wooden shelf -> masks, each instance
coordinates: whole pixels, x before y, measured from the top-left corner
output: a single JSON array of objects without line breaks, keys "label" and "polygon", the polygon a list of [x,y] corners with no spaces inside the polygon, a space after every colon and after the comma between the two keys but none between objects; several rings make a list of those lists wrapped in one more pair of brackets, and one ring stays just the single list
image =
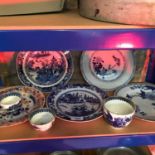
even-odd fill
[{"label": "wooden shelf", "polygon": [[66,11],[59,13],[54,13],[40,14],[30,15],[8,16],[0,16],[0,40],[1,44],[0,47],[0,51],[4,51],[35,50],[93,50],[116,49],[129,49],[131,48],[138,49],[155,48],[155,27],[141,26],[127,25],[96,21],[82,17],[79,15],[78,11],[74,10],[75,11]]},{"label": "wooden shelf", "polygon": [[149,122],[138,119],[135,118],[131,124],[127,127],[123,129],[116,129],[111,126],[111,125],[107,124],[103,118],[100,118],[93,121],[82,123],[68,122],[63,120],[57,119],[54,125],[49,131],[43,132],[38,131],[33,128],[28,122],[26,123],[15,126],[9,127],[0,128],[0,142],[11,142],[33,140],[57,139],[80,138],[90,138],[103,136],[121,136],[140,135],[151,134],[155,134],[155,125],[153,122]]},{"label": "wooden shelf", "polygon": [[18,30],[29,29],[27,30],[36,29],[123,29],[146,28],[152,28],[154,27],[143,26],[139,26],[115,24],[111,23],[96,21],[91,20],[80,16],[77,11],[64,11],[66,12],[58,13],[53,13],[41,14],[29,15],[9,16],[1,16],[0,19],[0,30]]}]

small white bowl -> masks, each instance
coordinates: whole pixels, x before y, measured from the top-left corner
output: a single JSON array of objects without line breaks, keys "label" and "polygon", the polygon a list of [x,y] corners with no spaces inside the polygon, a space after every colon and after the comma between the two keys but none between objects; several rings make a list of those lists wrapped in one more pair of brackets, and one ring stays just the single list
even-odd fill
[{"label": "small white bowl", "polygon": [[121,97],[113,96],[115,97],[110,97],[107,99],[106,100],[103,106],[103,112],[104,116],[108,123],[109,122],[113,127],[118,128],[123,128],[129,125],[131,122],[135,113],[136,109],[136,108],[135,104],[131,101],[125,98]]},{"label": "small white bowl", "polygon": [[30,123],[36,130],[45,131],[49,130],[52,126],[52,125],[55,120],[55,113],[51,110],[47,108],[40,108],[42,109],[38,109],[34,111],[30,114],[29,119]]},{"label": "small white bowl", "polygon": [[9,93],[11,94],[6,94],[1,97],[0,102],[0,106],[4,108],[2,109],[8,109],[13,106],[18,104],[21,100],[21,98],[19,94],[13,93]]}]

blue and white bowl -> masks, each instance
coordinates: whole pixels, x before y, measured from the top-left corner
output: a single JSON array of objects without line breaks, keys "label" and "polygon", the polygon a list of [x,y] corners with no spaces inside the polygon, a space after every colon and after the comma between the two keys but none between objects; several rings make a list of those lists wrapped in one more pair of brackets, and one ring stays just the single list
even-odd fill
[{"label": "blue and white bowl", "polygon": [[135,113],[136,109],[136,108],[135,104],[131,101],[125,98],[121,97],[117,97],[113,96],[115,97],[109,97],[105,102],[103,106],[103,112],[104,116],[107,121],[108,122],[114,127],[119,128],[123,128],[129,125],[131,122]]},{"label": "blue and white bowl", "polygon": [[30,114],[29,119],[30,123],[36,130],[45,131],[49,130],[52,126],[52,125],[55,120],[55,113],[51,110],[47,108],[40,108],[42,109],[38,109],[34,111]]}]

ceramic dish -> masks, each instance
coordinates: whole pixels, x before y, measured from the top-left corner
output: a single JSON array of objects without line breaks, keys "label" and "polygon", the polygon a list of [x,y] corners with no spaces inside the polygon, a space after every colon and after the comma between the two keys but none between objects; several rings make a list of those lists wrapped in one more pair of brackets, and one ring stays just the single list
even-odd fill
[{"label": "ceramic dish", "polygon": [[105,92],[93,86],[83,85],[69,85],[65,87],[64,87],[61,89],[54,89],[48,97],[47,102],[48,107],[56,112],[57,117],[70,121],[74,121],[78,122],[89,121],[97,118],[101,116],[102,116],[102,104],[103,100],[106,96]]},{"label": "ceramic dish", "polygon": [[42,108],[35,110],[29,115],[29,119],[30,123],[36,130],[45,131],[49,130],[52,126],[52,125],[55,120],[55,113],[51,110],[47,108]]},{"label": "ceramic dish", "polygon": [[146,120],[153,121],[155,121],[155,85],[146,83],[135,83],[128,85],[121,88],[114,93],[118,96],[120,96],[125,97],[129,99],[135,103],[136,107],[136,113],[135,115],[139,118]]},{"label": "ceramic dish", "polygon": [[[14,87],[11,87],[3,89],[0,89],[0,100],[6,102],[3,102],[8,104],[3,104],[8,106],[7,107],[3,106],[0,103],[0,127],[14,125],[25,122],[28,118],[27,118],[29,113],[33,110],[42,107],[45,103],[45,99],[44,94],[39,91],[36,89],[25,86],[18,86]],[[13,97],[16,96],[20,96],[20,100],[19,100]],[[9,100],[12,99],[14,100]],[[9,95],[9,99],[8,97]],[[11,99],[10,97],[11,95]],[[7,102],[5,101],[7,100]],[[6,100],[5,99],[6,97]]]},{"label": "ceramic dish", "polygon": [[81,66],[80,64],[82,74],[84,78],[88,83],[97,87],[101,89],[106,90],[108,91],[113,90],[123,85],[128,83],[133,77],[135,70],[135,65],[132,53],[131,51],[121,50],[111,50],[107,51],[84,51],[81,57]]},{"label": "ceramic dish", "polygon": [[0,1],[0,15],[9,15],[26,14],[38,13],[51,12],[57,12],[62,10],[64,5],[65,0],[34,0],[14,0],[6,0],[4,1]]},{"label": "ceramic dish", "polygon": [[109,122],[113,127],[118,128],[123,128],[129,125],[133,119],[133,117],[135,113],[136,108],[135,104],[131,101],[125,98],[121,97],[114,96],[112,97],[107,98],[103,105],[103,112],[104,116],[108,123]]},{"label": "ceramic dish", "polygon": [[16,62],[16,66],[19,79],[20,79],[23,84],[29,86],[33,86],[45,92],[50,92],[52,87],[55,86],[65,85],[70,79],[72,75],[74,69],[71,55],[69,51],[61,52],[63,51],[36,51],[32,52],[31,51],[27,52],[19,52],[17,56]]}]

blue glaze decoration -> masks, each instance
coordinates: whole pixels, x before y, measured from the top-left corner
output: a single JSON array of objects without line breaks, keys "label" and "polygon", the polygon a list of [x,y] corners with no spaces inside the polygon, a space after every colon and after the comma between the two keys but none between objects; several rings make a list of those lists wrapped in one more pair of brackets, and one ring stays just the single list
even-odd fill
[{"label": "blue glaze decoration", "polygon": [[71,53],[68,51],[33,51],[29,51],[27,52],[19,52],[18,57],[17,55],[16,65],[17,71],[19,78],[24,85],[31,86],[35,87],[45,92],[50,92],[53,86],[57,86],[60,85],[62,86],[67,84],[71,77],[74,69],[73,64]]},{"label": "blue glaze decoration", "polygon": [[154,102],[155,98],[155,85],[147,83],[134,83],[123,87],[116,91],[116,95],[120,96],[125,97],[131,100],[135,103],[136,107],[136,116],[142,119],[151,121],[155,121],[155,110],[154,106],[155,106]]},{"label": "blue glaze decoration", "polygon": [[59,89],[53,88],[52,92],[51,93],[48,97],[47,102],[48,107],[55,110],[57,117],[58,117],[71,121],[88,121],[96,118],[102,115],[102,104],[103,100],[106,96],[105,92],[104,92],[97,88],[92,86],[76,84],[77,85],[68,85]]},{"label": "blue glaze decoration", "polygon": [[107,122],[110,122],[112,126],[119,128],[125,127],[127,123],[131,121],[132,119],[132,117],[128,117],[122,118],[121,117],[113,118],[113,117],[109,112],[105,112],[107,113],[104,113],[105,118],[109,121]]},{"label": "blue glaze decoration", "polygon": [[13,87],[5,88],[0,90],[0,98],[3,98],[4,96],[8,96],[8,94],[18,94],[21,98],[21,100],[19,104],[15,105],[12,106],[7,109],[0,108],[0,127],[14,125],[22,123],[26,121],[29,113],[33,110],[34,110],[43,106],[45,102],[45,98],[44,94],[39,91],[36,89],[25,86],[15,86],[17,87]]}]

